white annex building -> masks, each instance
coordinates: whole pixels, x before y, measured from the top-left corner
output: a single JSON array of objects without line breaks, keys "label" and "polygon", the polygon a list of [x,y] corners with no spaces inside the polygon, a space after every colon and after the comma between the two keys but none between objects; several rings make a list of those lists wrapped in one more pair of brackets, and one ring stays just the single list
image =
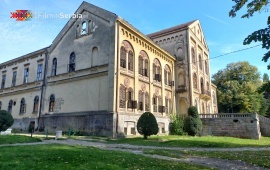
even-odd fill
[{"label": "white annex building", "polygon": [[145,35],[117,15],[88,3],[84,1],[75,13],[82,14],[83,18],[71,18],[54,40],[50,46],[0,64],[1,89],[0,94],[0,107],[13,115],[15,122],[12,129],[27,130],[29,126],[33,126],[40,131],[48,130],[50,132],[57,130],[67,131],[71,129],[95,135],[117,136],[130,135],[138,135],[136,128],[137,120],[143,112],[149,111],[155,115],[159,125],[160,134],[169,132],[170,114],[187,114],[188,106],[197,106],[199,113],[218,113],[216,98],[216,86],[211,83],[209,55],[209,50],[201,28],[200,22],[196,20],[180,25],[147,35]]}]

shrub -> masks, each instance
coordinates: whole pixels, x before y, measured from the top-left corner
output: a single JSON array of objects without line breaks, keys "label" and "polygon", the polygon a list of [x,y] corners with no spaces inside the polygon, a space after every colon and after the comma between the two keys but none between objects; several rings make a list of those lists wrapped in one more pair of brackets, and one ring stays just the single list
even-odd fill
[{"label": "shrub", "polygon": [[13,125],[14,121],[14,120],[11,114],[4,110],[0,110],[0,131],[6,131],[7,129]]},{"label": "shrub", "polygon": [[188,113],[188,117],[185,119],[184,126],[185,131],[189,134],[188,135],[194,136],[198,134],[199,134],[202,129],[202,121],[200,120],[198,112],[196,107],[195,106],[191,106],[190,108],[189,106]]},{"label": "shrub", "polygon": [[155,116],[150,112],[146,112],[142,114],[139,119],[137,125],[137,130],[140,134],[144,136],[144,139],[148,139],[146,138],[151,135],[155,135],[157,134],[159,130],[157,122]]},{"label": "shrub", "polygon": [[185,132],[184,131],[184,122],[185,118],[184,115],[172,114],[170,118],[171,118],[170,129],[170,134],[173,135],[184,135],[187,133]]}]

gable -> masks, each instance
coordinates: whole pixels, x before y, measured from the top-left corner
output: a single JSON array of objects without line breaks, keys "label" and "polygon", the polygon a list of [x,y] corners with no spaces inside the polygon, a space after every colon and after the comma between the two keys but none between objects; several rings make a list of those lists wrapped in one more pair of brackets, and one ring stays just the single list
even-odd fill
[{"label": "gable", "polygon": [[197,21],[190,25],[190,29],[193,34],[196,38],[196,39],[200,41],[203,46],[207,49],[208,49],[208,46],[205,39],[201,25],[199,21],[197,19]]}]

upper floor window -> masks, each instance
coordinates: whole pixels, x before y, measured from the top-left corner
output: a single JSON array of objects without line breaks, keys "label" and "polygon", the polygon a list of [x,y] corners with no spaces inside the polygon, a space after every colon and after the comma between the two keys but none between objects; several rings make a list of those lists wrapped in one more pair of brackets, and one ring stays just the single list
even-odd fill
[{"label": "upper floor window", "polygon": [[3,75],[2,76],[1,89],[4,89],[5,87],[6,75],[5,74]]},{"label": "upper floor window", "polygon": [[142,51],[140,52],[139,61],[139,74],[146,77],[149,77],[149,71],[148,73],[149,68],[148,59],[148,54],[147,56],[146,52]]},{"label": "upper floor window", "polygon": [[12,112],[12,108],[13,102],[14,101],[10,100],[8,106],[8,111],[11,115]]},{"label": "upper floor window", "polygon": [[217,103],[216,98],[215,92],[213,92],[212,95],[212,99],[214,104],[216,104]]},{"label": "upper floor window", "polygon": [[165,85],[169,85],[172,86],[171,73],[170,69],[168,65],[166,65],[164,71],[164,79]]},{"label": "upper floor window", "polygon": [[143,111],[144,107],[143,94],[143,93],[140,89],[138,99],[138,109],[139,111]]},{"label": "upper floor window", "polygon": [[36,80],[38,81],[42,79],[42,69],[43,65],[42,64],[38,64],[37,72],[37,76]]},{"label": "upper floor window", "polygon": [[205,62],[205,71],[208,76],[209,73],[208,64],[206,60]]},{"label": "upper floor window", "polygon": [[192,46],[191,50],[192,62],[192,64],[196,65],[195,52],[194,48]]},{"label": "upper floor window", "polygon": [[49,112],[53,112],[55,108],[55,96],[52,94],[49,99]]},{"label": "upper floor window", "polygon": [[120,67],[125,68],[126,68],[126,51],[124,47],[122,45],[120,55]]},{"label": "upper floor window", "polygon": [[26,112],[26,106],[25,99],[23,98],[21,99],[20,108],[20,114],[22,114]]},{"label": "upper floor window", "polygon": [[57,58],[54,58],[52,62],[52,73],[51,74],[52,76],[56,76],[57,70]]},{"label": "upper floor window", "polygon": [[37,96],[35,96],[34,101],[33,112],[38,112],[38,111],[39,97]]},{"label": "upper floor window", "polygon": [[73,51],[70,55],[70,58],[68,67],[68,71],[71,72],[75,71],[75,62],[76,56],[74,52]]},{"label": "upper floor window", "polygon": [[201,85],[201,93],[204,94],[205,94],[204,83],[204,81],[202,77],[200,81]]},{"label": "upper floor window", "polygon": [[29,79],[28,81],[29,75],[29,68],[25,68],[24,71],[24,79],[23,83],[28,83]]},{"label": "upper floor window", "polygon": [[13,72],[12,81],[11,87],[12,85],[12,87],[16,85],[16,81],[17,71],[15,71]]},{"label": "upper floor window", "polygon": [[161,80],[161,68],[159,60],[155,59],[154,58],[153,69],[153,79],[159,82],[161,82],[162,78]]},{"label": "upper floor window", "polygon": [[195,72],[193,75],[193,88],[198,89],[197,82],[197,76]]},{"label": "upper floor window", "polygon": [[150,111],[150,108],[149,95],[147,91],[145,94],[145,111]]},{"label": "upper floor window", "polygon": [[83,21],[82,24],[81,31],[81,35],[86,35],[87,33],[87,25],[86,21]]},{"label": "upper floor window", "polygon": [[132,51],[129,51],[128,56],[128,70],[133,71],[133,62],[134,56]]},{"label": "upper floor window", "polygon": [[199,67],[201,71],[202,69],[202,58],[200,54],[199,56]]},{"label": "upper floor window", "polygon": [[132,103],[133,105],[132,101],[133,103],[133,90],[130,86],[130,88],[128,88],[127,95],[128,104],[127,108],[133,108]]}]

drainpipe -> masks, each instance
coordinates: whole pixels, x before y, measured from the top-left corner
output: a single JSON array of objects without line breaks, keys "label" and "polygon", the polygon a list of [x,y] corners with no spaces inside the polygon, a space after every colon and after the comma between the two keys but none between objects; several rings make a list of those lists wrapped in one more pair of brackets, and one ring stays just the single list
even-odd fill
[{"label": "drainpipe", "polygon": [[41,111],[43,109],[44,103],[45,90],[47,83],[47,71],[48,63],[49,53],[47,48],[47,52],[45,54],[45,58],[44,71],[42,84],[41,89],[40,102],[38,116],[38,121],[37,125],[38,123],[37,129],[41,128],[40,127],[40,123]]}]

